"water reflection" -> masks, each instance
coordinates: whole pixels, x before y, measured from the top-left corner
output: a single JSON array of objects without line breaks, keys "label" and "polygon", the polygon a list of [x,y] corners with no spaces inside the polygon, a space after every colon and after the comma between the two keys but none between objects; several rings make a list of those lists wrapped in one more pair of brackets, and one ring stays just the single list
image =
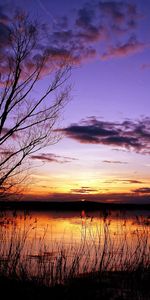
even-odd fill
[{"label": "water reflection", "polygon": [[[115,236],[121,235],[124,233],[130,237],[135,233],[137,229],[141,230],[146,227],[149,227],[150,223],[150,216],[148,211],[128,211],[124,212],[118,211],[112,211],[106,212],[102,211],[92,212],[92,211],[87,213],[83,210],[80,212],[61,212],[51,211],[39,212],[33,211],[32,213],[26,214],[22,212],[15,212],[9,211],[0,217],[0,223],[6,226],[10,232],[15,222],[17,227],[21,230],[25,230],[25,227],[30,229],[29,238],[32,239],[36,233],[36,238],[42,238],[44,234],[44,240],[47,245],[52,241],[60,241],[64,244],[69,244],[73,241],[80,242],[83,231],[92,231],[96,236],[96,232],[101,231],[101,233],[104,233],[104,224],[109,226],[109,233],[112,237]],[[90,238],[88,234],[86,238]]]},{"label": "water reflection", "polygon": [[52,281],[59,282],[71,274],[77,274],[82,273],[109,270],[129,270],[137,268],[141,263],[146,265],[150,259],[150,239],[149,235],[150,227],[150,217],[148,211],[130,211],[124,212],[114,211],[104,212],[100,211],[87,213],[84,211],[78,212],[37,212],[35,211],[30,214],[25,214],[21,212],[14,213],[10,211],[1,216],[0,233],[1,246],[0,249],[0,267],[4,268],[5,272],[7,268],[9,273],[14,267],[17,272],[25,269],[25,272],[33,276],[46,276],[42,274],[47,274],[47,279],[52,285]]}]

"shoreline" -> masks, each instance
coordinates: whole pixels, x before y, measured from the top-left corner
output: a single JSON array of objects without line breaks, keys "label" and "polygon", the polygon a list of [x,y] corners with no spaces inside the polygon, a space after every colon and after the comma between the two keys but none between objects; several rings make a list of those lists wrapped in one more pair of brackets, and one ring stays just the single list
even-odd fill
[{"label": "shoreline", "polygon": [[50,201],[52,202],[44,201],[6,201],[6,200],[0,202],[0,209],[7,210],[11,209],[20,210],[37,210],[35,211],[43,210],[47,210],[68,211],[79,211],[84,210],[89,211],[104,210],[102,211],[113,210],[123,210],[121,211],[128,210],[150,210],[150,204],[146,204],[122,203],[109,203],[86,201],[62,202],[58,202]]}]

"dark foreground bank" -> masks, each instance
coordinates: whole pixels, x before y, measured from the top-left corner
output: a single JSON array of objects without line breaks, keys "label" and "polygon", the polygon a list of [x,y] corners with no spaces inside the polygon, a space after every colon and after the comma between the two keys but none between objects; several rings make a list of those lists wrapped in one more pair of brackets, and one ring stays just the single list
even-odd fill
[{"label": "dark foreground bank", "polygon": [[52,299],[57,300],[61,299],[70,300],[94,300],[98,299],[103,300],[150,300],[150,290],[149,286],[150,270],[148,269],[144,271],[139,270],[132,272],[105,272],[102,274],[97,274],[97,273],[85,275],[77,278],[71,279],[63,285],[57,285],[53,287],[47,287],[41,286],[37,284],[36,280],[32,281],[21,280],[7,278],[0,276],[0,299],[3,300],[4,299],[29,300]]}]

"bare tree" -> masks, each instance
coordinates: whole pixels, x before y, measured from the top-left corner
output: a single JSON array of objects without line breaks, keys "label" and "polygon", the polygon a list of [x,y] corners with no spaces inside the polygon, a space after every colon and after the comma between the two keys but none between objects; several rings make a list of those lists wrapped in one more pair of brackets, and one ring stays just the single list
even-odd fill
[{"label": "bare tree", "polygon": [[48,36],[44,34],[43,27],[35,22],[31,22],[28,16],[18,14],[14,19],[7,27],[5,34],[5,42],[0,54],[0,70],[1,74],[0,97],[0,191],[3,192],[9,189],[20,180],[15,178],[22,178],[20,175],[25,168],[24,164],[30,155],[47,145],[55,143],[58,139],[57,132],[54,130],[61,111],[68,99],[70,88],[66,83],[70,75],[71,66],[71,62],[69,54],[64,52],[58,54],[58,50],[51,47]]}]

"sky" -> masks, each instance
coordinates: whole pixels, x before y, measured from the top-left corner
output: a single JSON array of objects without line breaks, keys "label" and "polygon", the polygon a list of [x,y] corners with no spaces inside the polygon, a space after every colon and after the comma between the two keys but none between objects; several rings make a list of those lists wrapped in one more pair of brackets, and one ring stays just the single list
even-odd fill
[{"label": "sky", "polygon": [[[57,144],[48,146],[30,157],[32,168],[30,183],[25,193],[36,199],[55,200],[91,200],[111,202],[150,202],[150,98],[150,0],[119,1],[115,0],[109,1],[57,0],[53,1],[43,0],[0,0],[0,23],[3,14],[17,8],[28,12],[32,17],[48,25],[51,31],[51,43],[57,45],[60,55],[62,50],[62,42],[67,52],[71,44],[73,49],[72,54],[74,65],[70,79],[72,86],[70,100],[63,113],[58,131],[63,137]],[[46,79],[43,78],[39,85],[39,91],[35,91],[35,95],[39,92]]]}]

